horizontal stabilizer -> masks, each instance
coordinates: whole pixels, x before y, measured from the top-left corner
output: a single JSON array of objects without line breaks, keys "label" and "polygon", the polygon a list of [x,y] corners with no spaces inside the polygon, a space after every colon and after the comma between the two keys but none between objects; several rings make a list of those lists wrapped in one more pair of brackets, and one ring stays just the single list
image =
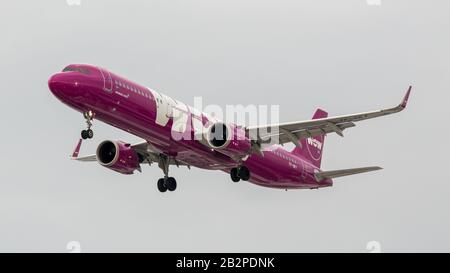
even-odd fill
[{"label": "horizontal stabilizer", "polygon": [[81,157],[79,157],[79,154],[82,143],[83,140],[80,138],[72,154],[71,159],[77,160],[80,161],[97,161],[97,159],[96,155],[92,155]]},{"label": "horizontal stabilizer", "polygon": [[72,159],[79,161],[86,162],[90,162],[97,161],[97,159],[96,155],[88,155],[90,156],[78,157],[72,157]]},{"label": "horizontal stabilizer", "polygon": [[368,167],[358,168],[348,169],[329,171],[323,171],[315,173],[315,177],[317,181],[322,181],[320,180],[335,178],[339,177],[352,175],[362,173],[379,170],[383,169],[382,168],[377,166],[372,166],[374,167]]}]

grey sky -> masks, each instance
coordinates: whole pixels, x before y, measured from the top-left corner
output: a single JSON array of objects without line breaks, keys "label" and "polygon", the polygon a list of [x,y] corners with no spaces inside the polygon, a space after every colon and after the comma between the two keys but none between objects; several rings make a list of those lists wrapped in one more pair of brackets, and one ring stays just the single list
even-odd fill
[{"label": "grey sky", "polygon": [[[83,251],[144,251],[154,252],[251,251],[262,252],[351,251],[366,252],[366,243],[375,240],[380,242],[383,251],[450,251],[449,193],[450,181],[447,174],[449,142],[446,138],[449,132],[450,17],[448,1],[381,0],[381,6],[368,6],[365,0],[331,1],[243,0],[185,0],[113,1],[81,0],[81,6],[68,6],[65,0],[49,1],[4,1],[0,10],[0,70],[2,89],[0,102],[2,155],[0,159],[0,251],[40,251],[64,252],[68,241],[80,241]],[[145,167],[142,174],[124,176],[95,164],[82,164],[68,159],[84,125],[82,116],[59,102],[48,90],[46,79],[69,63],[89,63],[106,67],[112,71],[190,104],[195,96],[203,96],[204,103],[231,104],[280,104],[280,121],[308,119],[318,105],[334,115],[370,110],[398,104],[410,83],[414,86],[408,109],[400,114],[360,123],[347,131],[344,139],[334,135],[327,138],[323,161],[325,170],[373,165],[385,167],[383,171],[337,179],[334,187],[320,190],[286,191],[261,188],[248,183],[233,184],[226,173],[172,167],[171,174],[179,180],[177,192],[162,194],[157,191],[156,181],[163,173],[156,167]],[[96,137],[82,147],[82,154],[94,153],[97,144],[104,139],[120,139],[133,142],[139,139],[97,121],[94,125]]]}]

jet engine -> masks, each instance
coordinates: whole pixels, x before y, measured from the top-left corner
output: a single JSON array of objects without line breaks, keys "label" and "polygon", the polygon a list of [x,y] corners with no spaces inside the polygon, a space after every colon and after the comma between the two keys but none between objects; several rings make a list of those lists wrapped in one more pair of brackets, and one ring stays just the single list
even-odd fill
[{"label": "jet engine", "polygon": [[243,129],[232,124],[228,124],[220,122],[217,122],[213,124],[206,130],[204,138],[205,140],[204,142],[208,147],[233,158],[241,158],[246,156],[250,153],[252,145],[250,139],[246,135]]},{"label": "jet engine", "polygon": [[106,140],[99,144],[96,153],[97,161],[103,166],[110,169],[123,174],[133,174],[135,170],[140,170],[140,158],[130,145],[121,141],[116,141]]}]

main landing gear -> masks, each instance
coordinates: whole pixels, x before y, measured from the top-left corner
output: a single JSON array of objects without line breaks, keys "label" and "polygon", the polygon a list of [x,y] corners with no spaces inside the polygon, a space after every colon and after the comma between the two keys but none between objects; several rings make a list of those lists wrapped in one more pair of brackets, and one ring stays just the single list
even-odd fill
[{"label": "main landing gear", "polygon": [[91,111],[90,111],[83,113],[87,126],[87,130],[82,130],[81,132],[81,136],[83,140],[88,139],[89,137],[89,139],[93,138],[94,134],[93,130],[91,130],[93,117],[94,117],[94,113]]},{"label": "main landing gear", "polygon": [[233,182],[239,182],[241,179],[245,181],[248,181],[250,177],[250,172],[248,168],[244,166],[239,166],[241,167],[233,168],[232,168],[230,172],[230,176]]},{"label": "main landing gear", "polygon": [[158,190],[161,192],[166,192],[167,190],[171,191],[175,191],[177,187],[177,183],[175,178],[171,177],[168,176],[170,159],[169,157],[164,155],[160,155],[160,159],[158,164],[161,169],[162,169],[164,173],[164,177],[159,179],[157,183]]},{"label": "main landing gear", "polygon": [[161,192],[166,192],[167,190],[171,191],[175,191],[176,187],[177,187],[177,183],[174,177],[164,177],[164,178],[160,178],[157,183],[158,190]]}]

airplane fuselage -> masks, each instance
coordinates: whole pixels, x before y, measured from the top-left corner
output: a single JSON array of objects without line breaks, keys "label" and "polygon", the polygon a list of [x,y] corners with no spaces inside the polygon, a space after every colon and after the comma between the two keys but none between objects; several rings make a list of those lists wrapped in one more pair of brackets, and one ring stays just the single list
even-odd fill
[{"label": "airplane fuselage", "polygon": [[[89,65],[69,65],[65,71],[54,74],[49,81],[49,86],[53,94],[64,103],[81,113],[92,112],[95,120],[99,120],[146,140],[154,151],[174,158],[178,161],[190,166],[212,170],[220,170],[228,172],[240,163],[228,156],[206,146],[195,138],[196,126],[200,125],[206,127],[214,121],[210,116],[156,91],[128,80],[105,69]],[[242,159],[242,163],[250,170],[250,182],[262,186],[287,189],[294,188],[318,188],[332,185],[332,179],[317,180],[314,175],[319,169],[301,157],[285,150],[277,145],[264,149],[263,154],[251,153]],[[308,143],[316,148],[322,144],[313,139]],[[182,117],[174,127],[174,112],[178,113],[177,117]]]}]

